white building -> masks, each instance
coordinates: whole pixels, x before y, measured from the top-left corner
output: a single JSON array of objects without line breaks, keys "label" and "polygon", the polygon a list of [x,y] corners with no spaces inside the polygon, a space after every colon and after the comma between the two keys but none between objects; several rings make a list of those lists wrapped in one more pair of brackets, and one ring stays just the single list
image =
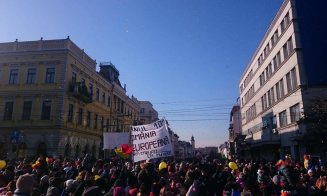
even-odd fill
[{"label": "white building", "polygon": [[326,5],[326,1],[322,0],[311,2],[304,0],[285,0],[277,14],[270,25],[257,49],[242,75],[239,86],[240,91],[242,122],[242,133],[251,144],[250,152],[247,157],[257,158],[278,159],[280,155],[291,154],[294,158],[298,159],[309,149],[297,139],[306,132],[306,128],[297,124],[303,110],[317,95],[326,97],[327,72],[326,45],[326,13],[323,9]]}]

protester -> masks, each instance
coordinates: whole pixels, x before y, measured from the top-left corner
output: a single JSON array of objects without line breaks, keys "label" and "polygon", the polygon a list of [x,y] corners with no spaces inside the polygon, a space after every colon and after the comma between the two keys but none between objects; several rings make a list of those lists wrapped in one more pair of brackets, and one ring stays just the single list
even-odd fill
[{"label": "protester", "polygon": [[14,192],[14,196],[27,196],[31,194],[33,192],[34,180],[33,176],[29,174],[25,174],[18,177],[16,184],[16,188]]},{"label": "protester", "polygon": [[265,161],[241,160],[228,160],[218,159],[212,160],[194,159],[186,161],[162,160],[147,160],[143,162],[135,163],[117,157],[107,160],[95,159],[89,155],[79,159],[51,159],[46,161],[43,157],[36,159],[30,163],[26,159],[11,163],[0,171],[0,196],[7,195],[25,196],[29,195],[52,196],[86,196],[91,195],[130,196],[143,195],[158,196],[171,195],[175,196],[230,195],[272,195],[276,196],[293,195],[327,195],[327,181],[325,165],[321,159],[318,164],[313,167],[307,154],[305,161],[310,163],[306,169],[304,163],[296,162],[289,156],[274,163]]}]

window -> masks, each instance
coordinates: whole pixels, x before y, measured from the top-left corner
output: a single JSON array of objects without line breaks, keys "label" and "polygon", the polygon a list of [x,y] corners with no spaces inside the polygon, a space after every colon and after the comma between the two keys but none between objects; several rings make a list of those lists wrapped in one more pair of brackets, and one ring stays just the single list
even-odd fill
[{"label": "window", "polygon": [[251,86],[251,87],[245,95],[245,103],[246,103],[251,99],[254,94],[254,85]]},{"label": "window", "polygon": [[272,90],[268,90],[267,97],[267,102],[268,100],[267,105],[267,107],[270,107],[272,104],[272,99],[271,94],[272,96],[271,91]]},{"label": "window", "polygon": [[120,113],[121,109],[121,101],[118,97],[118,104],[117,109]]},{"label": "window", "polygon": [[300,106],[301,105],[297,104],[295,105],[291,107],[290,106],[290,111],[291,123],[293,123],[299,120],[300,118]]},{"label": "window", "polygon": [[276,30],[272,37],[271,42],[272,42],[272,46],[273,46],[277,43],[278,39],[278,30]]},{"label": "window", "polygon": [[283,110],[280,114],[279,112],[279,117],[280,127],[283,127],[287,125],[287,114],[285,109],[284,112]]},{"label": "window", "polygon": [[99,88],[96,88],[96,100],[99,101]]},{"label": "window", "polygon": [[55,68],[47,68],[46,75],[45,83],[54,83],[55,77]]},{"label": "window", "polygon": [[78,123],[78,125],[82,125],[83,117],[83,108],[79,108],[78,117],[77,125]]},{"label": "window", "polygon": [[290,23],[290,18],[289,13],[287,13],[284,18],[284,23],[286,28]]},{"label": "window", "polygon": [[273,105],[271,104],[275,103],[274,90],[274,88],[271,88],[268,92],[269,101],[268,99],[269,103],[270,101],[269,105]]},{"label": "window", "polygon": [[263,112],[267,107],[267,103],[266,94],[263,94],[265,95],[261,97],[262,109]]},{"label": "window", "polygon": [[280,53],[279,51],[273,59],[274,69],[275,72],[277,70],[281,63],[281,60]]},{"label": "window", "polygon": [[32,101],[24,101],[23,105],[22,120],[30,120],[31,116],[32,106]]},{"label": "window", "polygon": [[124,113],[124,109],[125,109],[124,105],[124,101],[121,101],[121,108],[120,112],[123,113]]},{"label": "window", "polygon": [[279,51],[276,55],[276,60],[278,68],[279,67],[281,63],[281,58],[280,53]]},{"label": "window", "polygon": [[77,74],[74,72],[72,72],[72,83],[75,84],[77,80]]},{"label": "window", "polygon": [[260,66],[263,62],[263,55],[261,54],[258,59],[258,65]]},{"label": "window", "polygon": [[109,119],[107,119],[106,122],[106,130],[108,133],[109,129]]},{"label": "window", "polygon": [[14,69],[10,70],[9,84],[17,84],[18,82],[18,69]]},{"label": "window", "polygon": [[281,25],[281,32],[284,32],[287,27],[290,23],[290,18],[288,13],[287,13],[282,21],[280,25]]},{"label": "window", "polygon": [[98,123],[98,114],[95,114],[94,121],[94,129],[97,129],[98,125],[97,127]]},{"label": "window", "polygon": [[246,112],[246,122],[248,122],[253,119],[255,118],[256,114],[256,106],[254,103]]},{"label": "window", "polygon": [[288,47],[287,49],[287,44],[286,42],[283,46],[283,49],[284,61],[288,58],[289,54]]},{"label": "window", "polygon": [[272,61],[274,65],[274,72],[277,71],[278,67],[277,56],[274,56],[273,61]]},{"label": "window", "polygon": [[271,77],[272,73],[272,65],[273,64],[269,63],[265,70],[266,78],[267,79],[269,79]]},{"label": "window", "polygon": [[293,50],[292,36],[291,39],[290,37],[284,45],[283,48],[284,60],[288,58],[292,52]]},{"label": "window", "polygon": [[265,82],[266,81],[265,77],[265,73],[264,72],[259,76],[260,82],[260,86],[262,86]]},{"label": "window", "polygon": [[265,58],[268,56],[269,50],[269,44],[267,44],[264,50],[264,54]]},{"label": "window", "polygon": [[30,68],[29,70],[28,68],[27,79],[26,83],[29,84],[34,84],[36,79],[36,69],[34,68]]},{"label": "window", "polygon": [[140,114],[144,114],[145,112],[145,108],[141,108],[140,113]]},{"label": "window", "polygon": [[81,78],[80,85],[81,88],[85,87],[85,79],[83,78]]},{"label": "window", "polygon": [[87,111],[86,124],[86,125],[89,129],[91,122],[91,112]]},{"label": "window", "polygon": [[15,104],[11,101],[12,102],[7,102],[5,103],[4,118],[2,119],[7,120],[12,120],[13,108],[13,104]]},{"label": "window", "polygon": [[109,108],[111,104],[111,100],[109,94],[108,97],[107,105]]},{"label": "window", "polygon": [[290,73],[291,73],[291,79],[293,87],[294,88],[296,88],[298,84],[297,81],[296,70],[297,69],[293,68]]},{"label": "window", "polygon": [[105,104],[105,93],[103,91],[102,98],[102,103]]},{"label": "window", "polygon": [[74,112],[73,114],[74,110],[74,105],[73,104],[69,104],[68,117],[67,121],[69,122],[73,122],[73,120],[74,114],[73,116]]},{"label": "window", "polygon": [[285,29],[285,23],[283,19],[280,24],[281,29],[281,33],[283,33]]},{"label": "window", "polygon": [[102,115],[100,123],[101,125],[101,129],[103,132],[104,126],[104,117]]},{"label": "window", "polygon": [[93,96],[93,84],[91,82],[89,85],[89,92],[92,99]]},{"label": "window", "polygon": [[283,79],[281,79],[276,85],[276,92],[277,100],[280,100],[284,95],[284,90]]},{"label": "window", "polygon": [[51,101],[47,100],[45,101],[43,101],[42,107],[41,120],[50,120],[51,108]]},{"label": "window", "polygon": [[290,72],[286,74],[286,75],[287,88],[288,92],[294,91],[292,90],[296,89],[297,85],[297,80],[295,68],[293,68]]}]

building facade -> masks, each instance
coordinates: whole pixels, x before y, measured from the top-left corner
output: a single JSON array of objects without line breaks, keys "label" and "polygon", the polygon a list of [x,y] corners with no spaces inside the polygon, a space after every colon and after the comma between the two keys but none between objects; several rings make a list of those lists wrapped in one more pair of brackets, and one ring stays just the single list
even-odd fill
[{"label": "building facade", "polygon": [[179,160],[183,160],[192,158],[194,157],[193,155],[194,149],[192,148],[192,144],[190,142],[184,141],[178,141],[178,145],[179,151],[178,156],[175,156],[175,159]]},{"label": "building facade", "polygon": [[152,103],[149,101],[139,101],[140,113],[140,123],[143,124],[149,124],[154,122],[160,119],[158,117],[158,112],[154,109]]},{"label": "building facade", "polygon": [[254,158],[277,159],[282,155],[289,154],[294,158],[299,160],[303,154],[308,152],[308,146],[303,144],[299,138],[308,131],[306,125],[300,124],[298,122],[306,108],[312,101],[318,97],[326,97],[327,75],[327,59],[326,26],[327,18],[326,13],[323,9],[326,5],[326,1],[320,0],[314,2],[310,2],[303,0],[285,0],[272,22],[248,65],[242,75],[239,86],[240,90],[242,122],[242,134],[246,136],[245,140],[251,143],[251,149],[248,153],[248,156]]},{"label": "building facade", "polygon": [[237,155],[239,156],[241,152],[242,145],[244,138],[242,137],[241,114],[240,106],[238,105],[236,105],[232,107],[230,114],[230,122],[228,131],[229,133],[228,144],[230,152],[228,153],[230,157],[232,157]]},{"label": "building facade", "polygon": [[[139,107],[136,101],[126,95],[126,88],[122,87],[119,81],[119,71],[111,64],[100,64],[100,72],[96,71],[96,61],[91,58],[68,38],[66,39],[33,41],[0,43],[0,144],[1,148],[0,157],[15,158],[21,158],[29,156],[45,156],[49,155],[71,157],[80,157],[88,153],[98,158],[101,149],[103,131],[128,131],[131,124],[139,118]],[[111,76],[104,74],[110,72]]]}]

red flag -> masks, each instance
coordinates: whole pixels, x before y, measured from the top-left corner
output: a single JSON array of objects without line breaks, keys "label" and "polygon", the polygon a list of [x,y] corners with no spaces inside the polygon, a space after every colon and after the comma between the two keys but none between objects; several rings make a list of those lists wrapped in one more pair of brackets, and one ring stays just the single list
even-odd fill
[{"label": "red flag", "polygon": [[123,153],[127,154],[131,154],[133,149],[132,150],[132,146],[131,148],[130,146],[126,144],[122,144],[121,148]]}]

